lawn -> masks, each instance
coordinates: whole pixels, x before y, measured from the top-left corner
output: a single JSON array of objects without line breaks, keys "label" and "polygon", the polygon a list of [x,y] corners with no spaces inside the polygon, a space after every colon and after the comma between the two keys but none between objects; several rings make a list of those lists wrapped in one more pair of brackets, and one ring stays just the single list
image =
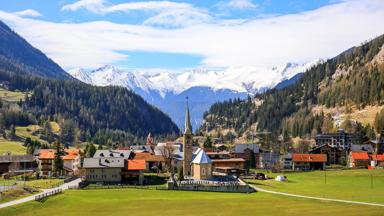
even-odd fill
[{"label": "lawn", "polygon": [[282,215],[350,215],[382,215],[384,208],[376,207],[310,200],[273,195],[263,193],[241,194],[173,191],[134,189],[123,189],[119,190],[85,190],[87,191],[75,190],[65,191],[63,194],[52,197],[43,202],[38,202],[34,201],[8,208],[0,209],[0,215],[4,216],[23,215],[55,216],[66,215],[76,216],[91,215],[95,216],[100,215],[133,215],[137,216],[144,215],[183,215],[187,216],[191,215],[195,216],[214,215]]},{"label": "lawn", "polygon": [[26,154],[26,147],[24,147],[22,142],[18,141],[14,141],[6,140],[1,138],[0,141],[0,155],[2,155],[8,152],[10,152],[14,155]]},{"label": "lawn", "polygon": [[[384,170],[339,170],[335,171],[321,171],[281,174],[287,176],[289,182],[279,182],[272,180],[263,181],[259,180],[246,180],[250,183],[255,183],[259,187],[270,190],[305,195],[330,198],[343,199],[368,202],[383,203],[384,205]],[[270,174],[266,173],[270,176],[275,176],[279,174]]]}]

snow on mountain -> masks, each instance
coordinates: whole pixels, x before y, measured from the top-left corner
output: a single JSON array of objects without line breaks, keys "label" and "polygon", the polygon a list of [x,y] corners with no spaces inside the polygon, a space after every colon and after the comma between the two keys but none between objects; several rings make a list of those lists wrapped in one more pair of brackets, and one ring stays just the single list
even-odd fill
[{"label": "snow on mountain", "polygon": [[181,72],[176,72],[161,71],[157,73],[133,70],[123,70],[110,65],[92,71],[88,71],[78,68],[68,71],[72,76],[86,83],[102,86],[112,85],[123,86],[133,90],[138,89],[146,91],[156,91],[163,97],[168,93],[178,94],[192,87],[208,87],[214,90],[226,89],[241,93],[245,93],[254,94],[268,88],[272,88],[280,82],[289,79],[298,73],[303,72],[310,67],[318,63],[319,60],[306,64],[301,64],[289,63],[281,67],[275,67],[271,69],[267,69],[252,67],[230,67],[224,70],[212,70],[198,69]]},{"label": "snow on mountain", "polygon": [[110,65],[94,70],[85,70],[78,67],[67,72],[79,80],[92,85],[105,86],[112,85],[125,87],[130,89],[140,95],[150,103],[158,107],[165,112],[181,127],[183,126],[185,97],[188,96],[190,99],[191,116],[194,122],[193,126],[198,127],[202,120],[203,113],[208,110],[213,103],[237,97],[244,98],[249,94],[252,95],[274,87],[283,81],[288,80],[320,62],[322,60],[318,60],[305,64],[289,63],[283,66],[268,69],[253,67],[230,67],[224,70],[215,70],[197,69],[179,72],[162,70],[130,70],[120,69]]}]

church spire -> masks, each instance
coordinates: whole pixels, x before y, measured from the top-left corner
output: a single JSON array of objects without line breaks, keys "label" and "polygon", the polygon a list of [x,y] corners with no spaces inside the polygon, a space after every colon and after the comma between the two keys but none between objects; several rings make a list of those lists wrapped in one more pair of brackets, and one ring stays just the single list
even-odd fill
[{"label": "church spire", "polygon": [[185,125],[185,129],[184,134],[190,134],[192,133],[192,129],[190,121],[190,115],[189,110],[188,97],[185,99],[187,100],[186,103],[187,106],[186,107]]}]

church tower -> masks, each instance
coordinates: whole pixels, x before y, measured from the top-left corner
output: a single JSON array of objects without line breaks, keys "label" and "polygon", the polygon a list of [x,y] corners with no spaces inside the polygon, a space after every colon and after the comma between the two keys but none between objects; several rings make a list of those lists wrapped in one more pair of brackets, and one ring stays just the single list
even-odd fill
[{"label": "church tower", "polygon": [[188,98],[187,99],[186,113],[185,120],[185,128],[183,136],[183,172],[185,176],[190,176],[191,174],[192,151],[192,146],[193,140],[192,129],[190,121],[190,115],[189,111]]}]

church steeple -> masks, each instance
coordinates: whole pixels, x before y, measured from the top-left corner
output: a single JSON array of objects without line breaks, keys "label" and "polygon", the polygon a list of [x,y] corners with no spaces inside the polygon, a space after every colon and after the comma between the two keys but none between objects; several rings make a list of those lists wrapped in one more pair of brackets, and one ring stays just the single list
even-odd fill
[{"label": "church steeple", "polygon": [[192,146],[193,140],[192,129],[190,121],[190,117],[188,101],[188,96],[187,98],[185,122],[185,128],[183,136],[183,173],[185,176],[189,176],[193,173],[191,171],[192,153]]},{"label": "church steeple", "polygon": [[192,129],[190,121],[190,115],[189,110],[188,97],[185,99],[187,100],[186,103],[186,108],[185,123],[185,129],[184,134],[190,134],[192,133]]}]

